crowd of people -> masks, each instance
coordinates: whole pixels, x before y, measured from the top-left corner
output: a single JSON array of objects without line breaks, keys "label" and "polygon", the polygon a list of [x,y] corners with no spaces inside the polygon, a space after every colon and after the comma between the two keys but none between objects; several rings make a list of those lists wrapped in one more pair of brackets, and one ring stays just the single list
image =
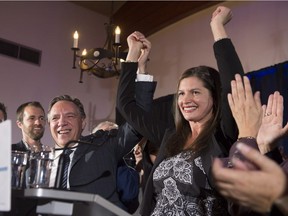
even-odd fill
[{"label": "crowd of people", "polygon": [[[151,42],[141,32],[135,31],[127,37],[128,53],[126,60],[122,65],[117,94],[116,106],[126,122],[121,125],[106,121],[100,124],[86,137],[82,133],[86,125],[85,110],[80,100],[67,95],[57,96],[51,100],[47,114],[47,122],[55,144],[55,156],[49,186],[54,187],[57,181],[57,167],[60,156],[69,152],[68,177],[61,189],[88,193],[98,194],[129,213],[134,213],[140,204],[140,215],[146,216],[151,215],[205,215],[209,216],[242,215],[288,215],[288,162],[283,160],[277,146],[277,142],[288,133],[288,124],[283,123],[284,101],[279,92],[272,92],[266,105],[261,103],[259,92],[253,93],[249,80],[245,75],[242,65],[231,40],[228,36],[224,26],[232,19],[232,11],[228,8],[219,5],[212,15],[210,25],[214,41],[213,47],[218,69],[202,65],[189,68],[182,73],[178,81],[176,93],[153,99],[157,83],[147,71],[147,63],[152,46]],[[46,118],[44,109],[38,101],[21,104],[17,110],[17,125],[22,131],[22,141],[12,145],[12,150],[25,151],[40,151],[43,147],[41,140],[45,131]],[[7,119],[6,106],[0,102],[0,122]],[[137,163],[129,164],[124,159],[130,153]],[[17,211],[11,215],[22,215]],[[29,210],[32,215],[37,212]]]}]

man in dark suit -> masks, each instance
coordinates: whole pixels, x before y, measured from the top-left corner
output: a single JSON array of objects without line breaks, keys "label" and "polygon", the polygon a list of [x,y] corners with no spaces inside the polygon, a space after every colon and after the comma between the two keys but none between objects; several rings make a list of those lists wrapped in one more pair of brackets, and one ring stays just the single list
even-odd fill
[{"label": "man in dark suit", "polygon": [[45,116],[45,112],[41,104],[37,101],[33,101],[31,102],[27,102],[23,104],[18,107],[16,113],[17,117],[17,121],[16,122],[18,127],[21,129],[22,133],[22,139],[19,143],[12,144],[12,150],[25,151],[38,151],[42,148],[41,139],[42,138],[44,134],[46,121]]},{"label": "man in dark suit", "polygon": [[[51,101],[48,112],[48,122],[52,136],[55,142],[56,152],[54,164],[58,165],[59,156],[68,142],[74,140],[77,142],[69,144],[68,148],[74,150],[69,156],[71,160],[68,175],[67,188],[74,191],[97,194],[108,200],[114,204],[124,209],[123,205],[119,199],[119,195],[116,188],[116,175],[118,162],[139,142],[142,137],[126,123],[119,127],[117,135],[112,135],[107,131],[103,131],[83,137],[81,134],[86,124],[86,116],[83,105],[77,98],[73,98],[67,95],[56,97]],[[52,168],[52,174],[50,182],[52,186],[56,176]],[[84,144],[76,140],[87,142],[92,144]]]},{"label": "man in dark suit", "polygon": [[[45,117],[45,112],[41,104],[37,101],[31,101],[20,105],[17,109],[16,113],[17,117],[17,122],[16,120],[17,126],[21,129],[22,135],[22,139],[19,143],[12,144],[12,150],[22,151],[31,153],[31,151],[40,151],[43,146],[41,142],[41,137],[42,139],[45,129],[46,120]],[[14,215],[12,216],[30,215],[32,216],[37,215],[36,212],[37,200],[26,200],[20,197],[14,196],[12,193],[12,207],[10,212],[2,213],[6,216]],[[26,183],[22,187],[26,187]],[[26,180],[26,177],[23,178]]]}]

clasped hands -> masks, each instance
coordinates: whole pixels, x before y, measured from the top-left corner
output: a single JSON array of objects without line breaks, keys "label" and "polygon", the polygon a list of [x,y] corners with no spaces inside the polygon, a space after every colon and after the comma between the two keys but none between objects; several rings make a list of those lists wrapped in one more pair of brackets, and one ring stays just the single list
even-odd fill
[{"label": "clasped hands", "polygon": [[127,41],[129,49],[129,50],[126,61],[138,62],[139,66],[139,69],[143,64],[143,66],[146,65],[151,48],[151,44],[150,42],[141,32],[135,31],[127,37]]}]

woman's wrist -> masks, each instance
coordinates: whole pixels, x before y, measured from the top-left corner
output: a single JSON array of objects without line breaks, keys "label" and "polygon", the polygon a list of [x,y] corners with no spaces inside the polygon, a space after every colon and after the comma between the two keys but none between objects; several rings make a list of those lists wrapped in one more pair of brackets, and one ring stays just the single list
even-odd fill
[{"label": "woman's wrist", "polygon": [[258,131],[254,130],[250,127],[246,127],[242,126],[237,128],[239,128],[239,131],[238,138],[243,137],[250,137],[255,139],[257,136]]},{"label": "woman's wrist", "polygon": [[246,140],[255,140],[256,142],[256,138],[253,136],[239,136],[237,140],[237,141]]},{"label": "woman's wrist", "polygon": [[228,36],[226,32],[223,24],[211,21],[210,25],[214,39],[214,42],[216,42],[220,40],[228,38]]},{"label": "woman's wrist", "polygon": [[266,154],[266,153],[271,151],[272,150],[274,149],[269,147],[271,146],[267,145],[259,145],[258,143],[258,147],[261,153],[262,154]]}]

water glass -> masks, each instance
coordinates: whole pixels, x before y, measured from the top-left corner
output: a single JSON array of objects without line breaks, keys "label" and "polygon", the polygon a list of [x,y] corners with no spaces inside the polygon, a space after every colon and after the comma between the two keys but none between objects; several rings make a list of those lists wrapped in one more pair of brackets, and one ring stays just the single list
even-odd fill
[{"label": "water glass", "polygon": [[11,180],[11,185],[12,189],[23,189],[25,186],[25,173],[29,156],[27,152],[17,151],[12,151],[11,156],[11,171],[12,175]]},{"label": "water glass", "polygon": [[54,149],[51,147],[46,146],[45,148],[44,146],[40,152],[32,152],[30,156],[29,163],[29,168],[27,171],[27,177],[28,177],[27,181],[28,187],[33,188],[47,188],[49,187],[50,177],[51,172],[54,158]]}]

